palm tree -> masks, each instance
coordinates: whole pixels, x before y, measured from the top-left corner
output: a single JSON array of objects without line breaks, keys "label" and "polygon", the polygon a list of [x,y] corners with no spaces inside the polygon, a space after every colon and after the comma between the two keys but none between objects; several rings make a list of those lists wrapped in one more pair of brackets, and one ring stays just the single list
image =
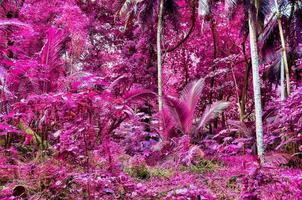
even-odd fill
[{"label": "palm tree", "polygon": [[[265,58],[269,58],[269,62],[274,61],[271,65],[268,72],[270,81],[281,81],[281,100],[285,100],[285,96],[290,96],[290,78],[289,69],[291,65],[294,65],[296,59],[300,56],[300,52],[298,43],[301,39],[300,38],[302,25],[301,24],[301,19],[302,8],[301,1],[297,0],[283,1],[273,0],[274,6],[270,15],[266,28],[260,36],[260,40],[262,44],[262,52]],[[284,72],[286,79],[286,88],[285,90],[284,83]],[[276,41],[276,37],[279,37],[280,41],[280,45]],[[274,48],[279,48],[280,46],[280,51],[275,52]],[[288,47],[285,45],[288,44]]]},{"label": "palm tree", "polygon": [[251,60],[252,64],[253,80],[254,102],[255,100],[255,112],[256,128],[257,150],[258,155],[261,162],[262,164],[264,161],[264,151],[263,138],[262,117],[261,93],[260,87],[259,66],[259,62],[257,46],[257,41],[256,24],[254,20],[255,19],[254,17],[255,13],[253,13],[251,6],[248,11],[248,18],[249,30],[250,42]]},{"label": "palm tree", "polygon": [[247,22],[245,20],[244,24],[248,23],[248,30],[250,42],[250,49],[252,69],[253,79],[253,85],[255,108],[255,122],[256,130],[257,150],[258,156],[261,163],[264,163],[264,156],[263,133],[262,116],[261,93],[260,85],[259,66],[259,59],[257,45],[257,30],[262,26],[264,19],[265,14],[266,16],[268,6],[268,2],[265,0],[262,1],[258,0],[245,0],[238,2],[238,0],[226,0],[225,4],[228,11],[234,11],[235,6],[239,3],[245,4],[244,5]]},{"label": "palm tree", "polygon": [[[243,0],[239,2],[244,4],[245,12],[249,15],[245,18],[249,20],[243,24],[248,23],[248,29],[250,40],[251,62],[252,66],[253,78],[253,84],[255,107],[255,115],[257,146],[257,150],[258,156],[262,164],[264,161],[264,152],[263,137],[262,116],[261,93],[260,87],[259,66],[259,60],[257,46],[257,28],[263,24],[264,18],[267,11],[268,3],[266,0],[261,1],[259,0]],[[210,11],[211,5],[212,2],[207,0],[199,0],[199,12],[203,14],[203,15],[207,15]],[[237,4],[239,0],[226,0],[225,2],[227,10],[232,12]]]}]

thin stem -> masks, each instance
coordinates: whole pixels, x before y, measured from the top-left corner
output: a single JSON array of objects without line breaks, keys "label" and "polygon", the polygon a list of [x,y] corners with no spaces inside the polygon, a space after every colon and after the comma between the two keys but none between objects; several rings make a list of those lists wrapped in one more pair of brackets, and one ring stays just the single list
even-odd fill
[{"label": "thin stem", "polygon": [[281,72],[280,76],[281,74],[280,80],[281,84],[280,88],[281,86],[280,90],[281,92],[281,101],[284,101],[285,99],[285,94],[284,79],[284,62],[282,58],[281,61]]},{"label": "thin stem", "polygon": [[281,15],[278,4],[277,0],[275,0],[275,3],[277,10],[276,14],[277,18],[278,25],[280,37],[281,41],[282,51],[281,57],[282,55],[282,61],[284,65],[285,70],[286,82],[286,91],[288,97],[290,94],[290,86],[289,69],[288,65],[287,56],[285,40],[283,32],[282,22],[281,19]]}]

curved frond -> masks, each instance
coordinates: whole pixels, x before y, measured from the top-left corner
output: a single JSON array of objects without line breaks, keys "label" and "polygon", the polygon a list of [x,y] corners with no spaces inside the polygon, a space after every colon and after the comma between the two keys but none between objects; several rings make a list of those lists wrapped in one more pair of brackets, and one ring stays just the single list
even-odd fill
[{"label": "curved frond", "polygon": [[123,1],[123,2],[119,11],[118,14],[120,17],[124,18],[129,16],[131,12],[135,12],[137,8],[137,4],[143,1],[141,0],[127,0]]},{"label": "curved frond", "polygon": [[182,129],[184,133],[189,133],[192,127],[193,114],[189,107],[187,103],[181,99],[175,98],[177,97],[167,96],[169,97],[165,97],[166,103],[167,106],[171,114],[175,120],[178,124],[178,126]]},{"label": "curved frond", "polygon": [[60,61],[60,55],[62,48],[62,43],[65,38],[64,34],[60,31],[59,30],[54,28],[50,28],[48,32],[47,38],[47,42],[44,45],[40,54],[41,64],[49,65],[53,67],[55,67],[61,64]]},{"label": "curved frond", "polygon": [[31,29],[32,27],[28,24],[22,22],[18,20],[12,19],[3,19],[5,20],[0,20],[0,27],[2,26],[6,26],[11,25],[23,27],[29,28]]},{"label": "curved frond", "polygon": [[109,89],[110,90],[111,90],[115,87],[122,81],[127,78],[125,75],[122,75],[117,78],[110,84]]},{"label": "curved frond", "polygon": [[251,136],[252,134],[252,132],[247,126],[244,122],[241,121],[231,120],[226,121],[233,127],[237,129],[237,131],[241,132],[242,133],[246,136]]},{"label": "curved frond", "polygon": [[202,92],[204,84],[204,79],[201,79],[194,81],[188,84],[183,90],[181,94],[181,95],[180,99],[185,102],[190,110],[194,110],[202,94]]},{"label": "curved frond", "polygon": [[278,26],[276,17],[273,17],[269,24],[266,25],[266,28],[261,35],[260,34],[259,40],[261,47],[261,52],[264,58],[265,57],[271,52],[275,50],[274,49],[278,43],[275,42],[280,40],[280,39]]},{"label": "curved frond", "polygon": [[219,102],[215,102],[215,103],[207,107],[202,116],[198,124],[197,130],[198,130],[202,129],[205,125],[207,123],[211,120],[217,117],[218,114],[222,112],[228,107],[229,103],[230,102],[226,102],[220,101]]},{"label": "curved frond", "polygon": [[165,107],[164,108],[161,114],[163,123],[163,130],[162,135],[163,139],[167,140],[168,139],[172,137],[173,137],[173,131],[176,124],[175,125],[175,121],[171,115],[170,112],[169,108]]},{"label": "curved frond", "polygon": [[183,90],[181,94],[180,98],[178,98],[170,96],[165,97],[165,102],[169,109],[173,117],[178,124],[178,125],[182,130],[184,133],[188,134],[191,132],[193,124],[194,114],[195,109],[198,102],[201,96],[203,87],[204,85],[204,79],[199,79],[188,84]]},{"label": "curved frond", "polygon": [[133,89],[126,93],[124,96],[125,101],[128,101],[139,98],[152,97],[156,97],[157,95],[156,93],[150,90],[146,89],[138,88],[140,89]]}]

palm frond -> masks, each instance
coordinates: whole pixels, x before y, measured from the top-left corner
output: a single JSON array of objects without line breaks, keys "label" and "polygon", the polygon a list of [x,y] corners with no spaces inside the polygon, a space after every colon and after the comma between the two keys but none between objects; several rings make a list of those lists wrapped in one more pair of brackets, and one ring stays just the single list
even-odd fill
[{"label": "palm frond", "polygon": [[125,17],[128,13],[132,11],[133,7],[134,1],[130,0],[125,0],[122,4],[122,5],[118,13],[120,17]]},{"label": "palm frond", "polygon": [[219,113],[223,112],[228,106],[229,104],[229,102],[218,101],[220,102],[215,102],[215,103],[207,107],[198,123],[197,129],[196,129],[197,131],[203,128],[207,122],[208,123],[211,120],[217,117]]},{"label": "palm frond", "polygon": [[246,136],[252,136],[252,132],[251,131],[246,125],[244,122],[233,120],[228,120],[228,122],[227,120],[228,124],[237,129],[237,131],[241,132],[242,133]]},{"label": "palm frond", "polygon": [[175,125],[176,126],[175,122],[176,123],[174,119],[172,117],[169,108],[165,107],[164,108],[161,114],[163,123],[163,129],[162,136],[164,140],[167,140],[173,137],[174,131],[173,133]]},{"label": "palm frond", "polygon": [[267,165],[278,166],[287,164],[291,159],[292,158],[290,154],[284,153],[277,153],[279,152],[273,153],[275,152],[270,152],[265,155],[265,160]]},{"label": "palm frond", "polygon": [[194,81],[188,84],[183,90],[180,97],[181,100],[187,103],[188,107],[190,110],[194,110],[201,96],[204,84],[204,79],[200,79],[195,81]]},{"label": "palm frond", "polygon": [[277,42],[275,41],[280,41],[279,31],[276,17],[274,17],[266,27],[266,28],[262,34],[260,35],[259,40],[261,48],[261,52],[264,58],[267,54],[273,52],[271,51],[275,51],[275,47],[276,49],[277,45],[280,45],[280,42],[275,43]]},{"label": "palm frond", "polygon": [[270,63],[269,68],[265,71],[263,75],[264,79],[266,79],[271,83],[275,83],[277,84],[279,82],[280,78],[281,62],[281,58],[280,54],[275,53],[270,56],[266,56],[272,58],[271,62],[272,61],[274,62]]},{"label": "palm frond", "polygon": [[127,78],[125,75],[122,75],[117,78],[110,84],[109,89],[109,90],[113,90],[119,83]]},{"label": "palm frond", "polygon": [[266,16],[269,16],[267,15],[271,14],[272,10],[272,4],[270,0],[258,0],[259,8],[258,6],[257,12],[258,10],[257,16],[257,20],[261,27],[263,27]]},{"label": "palm frond", "polygon": [[40,60],[41,64],[51,66],[52,68],[56,67],[61,64],[60,55],[61,57],[62,49],[62,44],[65,38],[64,34],[59,30],[55,28],[50,28],[48,31],[47,40],[42,49],[40,55]]},{"label": "palm frond", "polygon": [[139,15],[140,22],[143,24],[148,24],[154,22],[155,18],[156,11],[158,7],[158,0],[145,0],[145,1],[144,5],[143,5]]},{"label": "palm frond", "polygon": [[238,2],[237,0],[225,0],[225,10],[228,12],[233,10],[236,6]]},{"label": "palm frond", "polygon": [[120,8],[118,12],[118,16],[126,22],[126,25],[133,14],[136,14],[138,8],[138,4],[143,1],[141,0],[125,0],[121,2],[120,3]]},{"label": "palm frond", "polygon": [[199,0],[198,3],[198,14],[201,16],[205,16],[209,14],[210,12],[210,6],[209,2],[210,4],[209,0]]},{"label": "palm frond", "polygon": [[296,39],[297,43],[302,42],[302,38],[301,34],[302,30],[302,4],[300,1],[300,5],[296,5],[296,8],[293,14],[294,15],[291,25],[292,23],[291,30],[293,30],[294,34],[292,38],[292,39]]},{"label": "palm frond", "polygon": [[165,102],[171,114],[177,123],[180,129],[181,128],[182,129],[184,133],[188,134],[190,131],[192,127],[193,115],[192,111],[188,106],[188,104],[184,101],[175,97],[170,96],[166,96],[168,97],[165,97]]},{"label": "palm frond", "polygon": [[194,114],[195,109],[199,100],[201,96],[204,83],[204,79],[200,79],[190,83],[185,87],[181,93],[180,98],[178,98],[170,96],[165,97],[165,103],[168,107],[173,117],[178,124],[179,126],[185,134],[189,134],[191,132],[193,124]]},{"label": "palm frond", "polygon": [[150,97],[156,97],[157,95],[156,93],[150,90],[146,89],[139,88],[137,89],[133,89],[126,93],[124,96],[125,101],[129,101],[135,99]]}]

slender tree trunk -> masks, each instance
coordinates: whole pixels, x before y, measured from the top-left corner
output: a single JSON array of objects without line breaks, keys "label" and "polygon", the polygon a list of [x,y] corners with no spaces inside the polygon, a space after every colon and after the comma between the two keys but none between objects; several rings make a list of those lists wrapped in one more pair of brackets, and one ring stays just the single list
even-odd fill
[{"label": "slender tree trunk", "polygon": [[[212,72],[214,73],[216,69],[214,62],[217,57],[217,39],[216,26],[213,15],[212,17],[211,15],[210,24],[212,34],[213,44],[213,55]],[[215,83],[215,77],[213,76],[210,81],[211,87],[209,101],[210,104],[214,103],[213,102],[213,90]],[[209,125],[209,131],[212,135],[214,127],[215,128],[217,128],[217,119],[215,119],[213,125],[213,127],[211,123]]]},{"label": "slender tree trunk", "polygon": [[281,97],[281,101],[284,101],[285,99],[285,93],[284,78],[284,62],[282,58],[281,61],[281,75],[280,73],[281,77],[280,76],[281,87],[280,85],[281,89],[280,87],[281,95],[280,95]]},{"label": "slender tree trunk", "polygon": [[264,163],[264,151],[263,138],[262,117],[261,95],[260,84],[259,69],[258,56],[257,43],[257,39],[255,23],[253,17],[253,13],[251,9],[249,11],[249,28],[250,40],[251,60],[252,64],[253,80],[253,88],[254,92],[255,110],[256,132],[257,150],[258,156],[260,160],[261,163]]},{"label": "slender tree trunk", "polygon": [[183,63],[184,67],[184,72],[185,74],[184,73],[185,82],[184,87],[188,84],[189,80],[189,73],[188,64],[186,56],[186,51],[184,48],[182,51],[182,55],[184,62],[183,60],[184,65]]},{"label": "slender tree trunk", "polygon": [[251,64],[249,60],[248,60],[246,56],[245,43],[246,39],[244,39],[244,41],[242,45],[242,49],[244,56],[246,65],[246,69],[245,71],[243,87],[242,88],[240,97],[239,101],[240,113],[240,121],[244,121],[245,117],[246,104],[247,98],[248,89],[249,81],[249,76],[251,69]]},{"label": "slender tree trunk", "polygon": [[249,76],[251,70],[251,66],[248,62],[246,66],[246,71],[245,71],[243,87],[241,92],[240,101],[240,121],[244,121],[245,117],[246,103],[248,90]]},{"label": "slender tree trunk", "polygon": [[[161,48],[161,36],[162,26],[163,10],[163,6],[164,0],[160,0],[159,11],[158,17],[157,34],[157,61],[158,79],[158,100],[159,112],[161,113],[163,109],[163,105],[162,90],[162,67]],[[160,130],[162,130],[162,124],[160,119]]]},{"label": "slender tree trunk", "polygon": [[281,17],[277,0],[275,0],[275,4],[277,8],[277,13],[276,13],[278,25],[281,42],[282,52],[282,60],[284,65],[283,67],[285,68],[286,84],[286,91],[288,97],[290,94],[290,85],[289,70],[287,58],[287,54],[286,50],[285,39],[284,37],[282,24]]}]

